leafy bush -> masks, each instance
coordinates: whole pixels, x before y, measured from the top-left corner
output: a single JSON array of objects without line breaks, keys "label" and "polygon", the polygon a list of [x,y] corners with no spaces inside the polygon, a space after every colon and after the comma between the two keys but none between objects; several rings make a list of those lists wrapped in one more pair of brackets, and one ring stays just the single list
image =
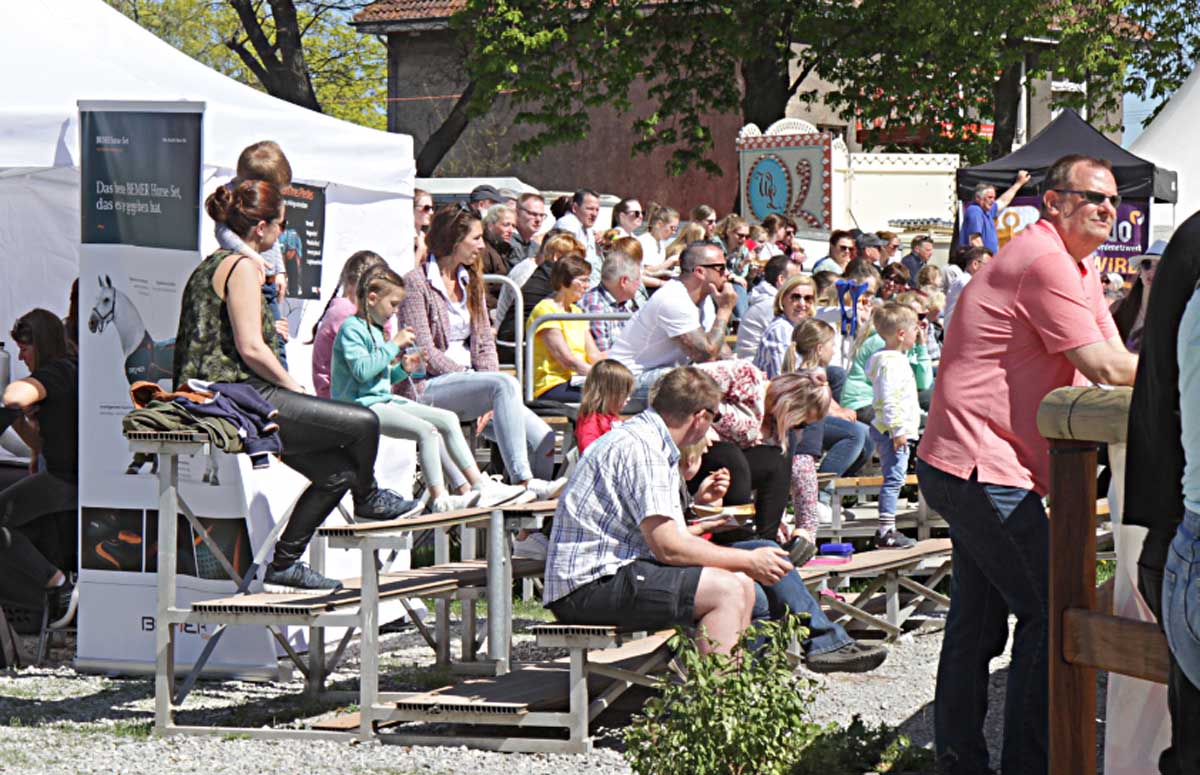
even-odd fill
[{"label": "leafy bush", "polygon": [[627,758],[638,775],[788,775],[805,747],[820,730],[809,719],[809,709],[815,695],[815,683],[796,674],[786,650],[791,643],[808,635],[799,618],[792,617],[782,622],[762,622],[746,631],[731,655],[701,655],[692,639],[678,631],[672,643],[688,677],[682,682],[667,680],[660,682],[661,695],[648,701],[643,712],[626,732]]},{"label": "leafy bush", "polygon": [[933,752],[913,745],[909,739],[894,728],[882,723],[871,727],[856,715],[849,726],[844,728],[831,723],[805,748],[790,775],[860,775],[867,772],[900,775],[910,773],[929,773],[935,770],[935,757]]},{"label": "leafy bush", "polygon": [[846,728],[833,723],[823,728],[811,721],[810,708],[816,693],[816,683],[796,674],[788,646],[809,634],[798,617],[782,622],[762,622],[746,631],[731,656],[701,655],[692,639],[680,630],[671,642],[688,677],[682,683],[673,678],[659,682],[660,696],[648,700],[643,712],[626,731],[626,756],[637,775],[861,775],[868,772],[901,775],[932,772],[934,768],[934,753],[912,745],[911,741],[886,724],[871,726],[856,716]]}]

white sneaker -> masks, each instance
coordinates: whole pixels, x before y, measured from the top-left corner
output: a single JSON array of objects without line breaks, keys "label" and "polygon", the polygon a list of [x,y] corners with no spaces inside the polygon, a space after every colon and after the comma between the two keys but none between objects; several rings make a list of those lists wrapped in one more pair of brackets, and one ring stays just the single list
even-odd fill
[{"label": "white sneaker", "polygon": [[558,497],[567,482],[567,478],[561,478],[550,481],[535,478],[529,480],[526,485],[527,490],[534,493],[535,500],[550,500]]},{"label": "white sneaker", "polygon": [[532,532],[524,539],[514,539],[512,554],[513,558],[530,559],[545,561],[548,550],[548,538],[540,532]]},{"label": "white sneaker", "polygon": [[481,507],[489,507],[511,502],[526,492],[524,487],[517,485],[508,485],[492,479],[484,479],[472,487],[472,491],[478,494],[478,499],[475,505]]},{"label": "white sneaker", "polygon": [[431,513],[440,513],[468,508],[476,506],[482,494],[473,490],[463,494],[444,494],[433,499],[430,509]]},{"label": "white sneaker", "polygon": [[832,524],[832,511],[830,506],[824,503],[818,501],[816,505],[819,524],[830,525]]}]

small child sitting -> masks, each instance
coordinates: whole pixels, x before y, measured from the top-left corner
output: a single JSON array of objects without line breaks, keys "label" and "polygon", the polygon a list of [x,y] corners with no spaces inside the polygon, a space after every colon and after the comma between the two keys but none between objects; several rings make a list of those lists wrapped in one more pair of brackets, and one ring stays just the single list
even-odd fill
[{"label": "small child sitting", "polygon": [[[280,304],[286,292],[287,278],[284,269],[282,250],[278,240],[261,255],[251,248],[237,235],[224,224],[217,224],[215,236],[220,247],[258,260],[265,276],[262,291],[276,324],[279,344],[278,356],[285,367],[287,366],[284,344],[288,338],[287,323],[283,316]],[[237,177],[227,185],[234,186],[243,180],[262,180],[271,183],[281,190],[291,184],[292,174],[289,162],[278,144],[272,141],[260,141],[249,146],[242,151],[237,161]]]},{"label": "small child sitting", "polygon": [[871,425],[871,436],[879,455],[884,480],[879,497],[879,528],[873,539],[873,548],[911,548],[916,541],[896,531],[896,511],[898,498],[906,477],[909,455],[909,440],[919,436],[921,411],[918,401],[916,381],[906,353],[915,345],[918,334],[917,314],[910,305],[892,302],[884,305],[874,313],[873,321],[876,332],[883,340],[884,346],[870,357],[866,370],[873,387],[873,403],[874,415]]},{"label": "small child sitting", "polygon": [[577,445],[580,455],[593,442],[620,421],[620,412],[631,396],[634,385],[634,377],[627,367],[615,360],[605,359],[593,365],[584,383],[575,432]]}]

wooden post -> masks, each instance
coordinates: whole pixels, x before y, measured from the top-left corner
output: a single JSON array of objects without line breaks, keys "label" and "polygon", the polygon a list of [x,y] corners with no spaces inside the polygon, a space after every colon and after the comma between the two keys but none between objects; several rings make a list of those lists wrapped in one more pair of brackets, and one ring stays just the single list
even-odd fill
[{"label": "wooden post", "polygon": [[1050,773],[1095,772],[1096,730],[1095,669],[1068,662],[1064,653],[1064,612],[1070,609],[1092,610],[1095,606],[1095,542],[1097,444],[1093,442],[1050,439],[1049,633],[1049,769]]}]

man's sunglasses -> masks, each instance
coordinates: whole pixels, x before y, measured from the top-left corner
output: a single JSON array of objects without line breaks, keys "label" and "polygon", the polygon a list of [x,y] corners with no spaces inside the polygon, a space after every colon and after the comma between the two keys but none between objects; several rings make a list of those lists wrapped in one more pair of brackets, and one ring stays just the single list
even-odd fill
[{"label": "man's sunglasses", "polygon": [[712,269],[721,274],[727,274],[729,270],[726,263],[705,264],[699,265],[703,268],[707,268]]},{"label": "man's sunglasses", "polygon": [[708,412],[711,416],[711,421],[714,423],[718,422],[722,417],[721,413],[718,408],[713,408],[704,407],[700,411]]},{"label": "man's sunglasses", "polygon": [[1122,199],[1121,195],[1117,194],[1109,195],[1101,192],[1090,190],[1060,189],[1054,189],[1056,192],[1079,195],[1089,203],[1098,206],[1107,201],[1115,208],[1120,206]]},{"label": "man's sunglasses", "polygon": [[534,212],[524,207],[519,206],[518,209],[522,212],[526,214],[532,219],[544,219],[546,215],[544,212],[540,213]]}]

